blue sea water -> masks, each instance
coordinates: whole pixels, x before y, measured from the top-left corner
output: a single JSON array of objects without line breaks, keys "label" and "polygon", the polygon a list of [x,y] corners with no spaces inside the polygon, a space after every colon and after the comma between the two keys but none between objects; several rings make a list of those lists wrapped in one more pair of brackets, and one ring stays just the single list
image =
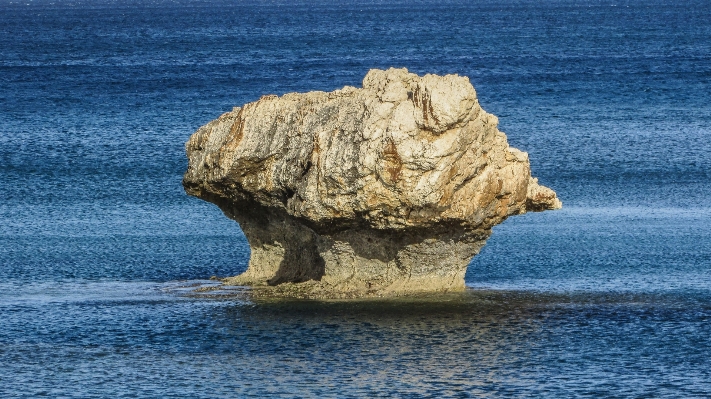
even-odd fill
[{"label": "blue sea water", "polygon": [[[629,0],[335,1],[0,0],[0,397],[214,398],[219,397],[550,397],[711,398],[711,6],[708,1]],[[187,286],[208,283],[209,276],[236,275],[246,268],[250,250],[236,223],[226,219],[215,206],[184,195],[180,179],[186,167],[183,144],[195,129],[224,112],[264,94],[357,87],[369,68],[405,67],[417,73],[469,75],[484,109],[497,115],[511,145],[529,152],[533,173],[563,199],[563,210],[514,217],[501,224],[468,269],[466,294],[379,302],[253,301],[244,296],[205,297],[185,295]]]}]

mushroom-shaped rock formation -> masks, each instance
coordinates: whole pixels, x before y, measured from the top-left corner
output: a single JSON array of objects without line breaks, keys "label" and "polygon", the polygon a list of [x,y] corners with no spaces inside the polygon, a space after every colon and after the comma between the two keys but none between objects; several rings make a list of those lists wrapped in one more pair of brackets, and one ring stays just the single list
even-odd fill
[{"label": "mushroom-shaped rock formation", "polygon": [[251,256],[246,273],[226,280],[227,284],[272,286],[311,281],[301,285],[320,296],[395,294],[422,291],[445,291],[463,289],[466,267],[491,234],[491,228],[511,215],[562,207],[553,190],[539,185],[531,176],[528,154],[508,146],[506,136],[497,129],[498,119],[480,108],[474,89],[467,77],[427,75],[420,77],[404,69],[370,70],[363,80],[363,89],[348,87],[332,92],[289,93],[282,96],[267,95],[255,102],[238,107],[200,128],[185,145],[190,164],[182,182],[188,194],[217,204],[226,215],[239,223],[251,247]]}]

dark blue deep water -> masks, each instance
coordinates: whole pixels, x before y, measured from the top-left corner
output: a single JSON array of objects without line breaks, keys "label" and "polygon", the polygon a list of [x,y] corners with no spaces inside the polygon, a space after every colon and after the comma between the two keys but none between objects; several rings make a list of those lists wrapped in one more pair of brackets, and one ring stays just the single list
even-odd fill
[{"label": "dark blue deep water", "polygon": [[[373,1],[257,2],[221,1],[0,0],[0,397],[114,398],[341,397],[544,397],[711,398],[711,3],[705,0],[625,0]],[[357,86],[369,68],[406,67],[417,73],[455,73],[471,77],[484,109],[497,115],[511,145],[529,152],[534,175],[559,193],[564,210],[514,217],[497,227],[487,246],[468,268],[466,294],[381,302],[332,303],[283,301],[254,302],[242,297],[202,298],[183,295],[181,286],[200,283],[211,276],[235,275],[245,270],[250,251],[236,223],[227,220],[215,206],[184,195],[180,180],[186,164],[182,145],[195,129],[233,107],[269,94]]]}]

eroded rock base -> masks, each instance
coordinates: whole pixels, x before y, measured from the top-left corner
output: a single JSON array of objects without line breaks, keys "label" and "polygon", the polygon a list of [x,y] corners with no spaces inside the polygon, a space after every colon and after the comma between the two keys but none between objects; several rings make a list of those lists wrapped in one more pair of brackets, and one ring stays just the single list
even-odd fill
[{"label": "eroded rock base", "polygon": [[324,298],[348,298],[370,296],[397,296],[423,292],[443,292],[463,290],[465,270],[473,256],[477,254],[491,231],[467,231],[457,226],[442,226],[426,229],[405,229],[401,231],[383,231],[361,226],[312,226],[281,211],[251,203],[236,204],[225,201],[221,206],[225,214],[239,223],[251,247],[251,257],[247,271],[241,275],[222,280],[227,284],[252,286],[269,295]]}]

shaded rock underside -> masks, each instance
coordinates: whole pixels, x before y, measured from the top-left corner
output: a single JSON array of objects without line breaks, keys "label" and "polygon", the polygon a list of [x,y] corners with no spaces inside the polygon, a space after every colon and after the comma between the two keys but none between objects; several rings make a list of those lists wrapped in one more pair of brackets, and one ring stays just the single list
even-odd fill
[{"label": "shaded rock underside", "polygon": [[469,79],[453,75],[420,77],[403,69],[371,70],[364,80],[362,89],[349,87],[330,93],[316,92],[266,97],[225,114],[197,130],[186,145],[190,165],[182,183],[189,194],[217,204],[227,216],[239,222],[252,250],[247,272],[225,282],[271,288],[276,294],[326,297],[380,295],[463,289],[466,266],[484,244],[494,226],[513,214],[559,208],[561,204],[553,191],[540,185],[531,177],[528,154],[509,147],[504,134],[497,130],[498,118],[481,110]]}]

